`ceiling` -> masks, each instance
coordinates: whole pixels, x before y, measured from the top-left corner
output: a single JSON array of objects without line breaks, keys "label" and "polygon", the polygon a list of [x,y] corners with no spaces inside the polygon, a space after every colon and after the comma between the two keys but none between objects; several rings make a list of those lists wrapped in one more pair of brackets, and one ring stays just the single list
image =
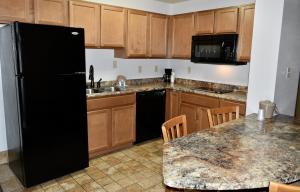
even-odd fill
[{"label": "ceiling", "polygon": [[182,2],[187,1],[189,0],[156,0],[158,1],[172,4]]}]

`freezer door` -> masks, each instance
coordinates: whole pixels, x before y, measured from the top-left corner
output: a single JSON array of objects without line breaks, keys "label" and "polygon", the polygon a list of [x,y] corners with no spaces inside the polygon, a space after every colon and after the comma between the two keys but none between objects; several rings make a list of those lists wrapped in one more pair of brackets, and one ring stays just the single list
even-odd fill
[{"label": "freezer door", "polygon": [[18,55],[17,69],[17,73],[27,76],[33,76],[41,82],[48,76],[54,74],[72,74],[75,72],[85,72],[85,59],[84,36],[84,30],[79,28],[74,28],[55,26],[41,25],[20,23],[16,22],[14,25],[15,29]]}]

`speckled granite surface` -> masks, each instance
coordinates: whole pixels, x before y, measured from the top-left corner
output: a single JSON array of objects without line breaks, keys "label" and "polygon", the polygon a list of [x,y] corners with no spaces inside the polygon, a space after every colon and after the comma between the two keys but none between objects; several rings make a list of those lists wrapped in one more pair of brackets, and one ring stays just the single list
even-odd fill
[{"label": "speckled granite surface", "polygon": [[193,89],[196,88],[192,85],[176,84],[171,85],[171,84],[156,82],[158,83],[149,83],[138,85],[134,85],[128,86],[126,90],[125,91],[105,92],[101,93],[89,94],[87,96],[88,99],[97,97],[102,96],[117,95],[131,93],[136,92],[153,90],[160,89],[172,89],[174,90],[186,92],[200,94],[214,97],[219,98],[233,100],[237,101],[246,102],[246,92],[235,92],[223,94],[219,94],[207,92],[196,90]]},{"label": "speckled granite surface", "polygon": [[175,188],[186,189],[213,190],[226,190],[251,189],[268,187],[269,181],[273,181],[283,183],[291,183],[300,180],[300,125],[294,124],[292,118],[285,116],[277,116],[276,118],[262,122],[256,121],[256,114],[252,114],[243,119],[236,120],[222,125],[186,136],[164,145],[163,154],[163,175],[165,185]]}]

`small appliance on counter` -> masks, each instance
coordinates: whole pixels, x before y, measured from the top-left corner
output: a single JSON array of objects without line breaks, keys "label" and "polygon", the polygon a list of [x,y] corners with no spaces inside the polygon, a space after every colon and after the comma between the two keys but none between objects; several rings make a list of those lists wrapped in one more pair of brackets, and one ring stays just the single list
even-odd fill
[{"label": "small appliance on counter", "polygon": [[164,73],[163,78],[164,82],[169,83],[171,82],[172,70],[171,68],[165,68],[165,75]]},{"label": "small appliance on counter", "polygon": [[277,114],[278,114],[278,110],[277,109],[276,104],[268,100],[264,100],[266,101],[260,101],[259,104],[259,109],[264,111],[260,113],[263,113],[264,114],[264,118],[269,119],[273,117],[274,113]]}]

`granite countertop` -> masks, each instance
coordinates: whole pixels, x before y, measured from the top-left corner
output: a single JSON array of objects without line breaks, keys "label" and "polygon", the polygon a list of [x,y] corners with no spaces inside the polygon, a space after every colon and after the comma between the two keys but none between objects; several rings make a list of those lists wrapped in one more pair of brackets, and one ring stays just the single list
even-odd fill
[{"label": "granite countertop", "polygon": [[213,190],[230,190],[249,189],[264,188],[268,187],[270,181],[285,183],[291,183],[300,180],[300,125],[295,123],[291,117],[279,115],[270,120],[266,120],[262,122],[256,120],[256,114],[252,114],[242,119],[232,121],[215,127],[215,128],[203,130],[193,134],[179,138],[164,145],[163,154],[163,175],[165,185],[175,188],[184,189]]},{"label": "granite countertop", "polygon": [[242,92],[240,91],[222,94],[207,92],[193,89],[194,87],[181,84],[173,84],[173,85],[165,83],[151,83],[149,84],[144,84],[140,85],[128,86],[126,90],[125,91],[105,92],[101,93],[87,94],[88,99],[96,97],[125,94],[137,92],[154,90],[165,89],[171,89],[184,92],[193,93],[209,96],[224,99],[233,100],[242,102],[246,102],[247,99],[246,92]]}]

